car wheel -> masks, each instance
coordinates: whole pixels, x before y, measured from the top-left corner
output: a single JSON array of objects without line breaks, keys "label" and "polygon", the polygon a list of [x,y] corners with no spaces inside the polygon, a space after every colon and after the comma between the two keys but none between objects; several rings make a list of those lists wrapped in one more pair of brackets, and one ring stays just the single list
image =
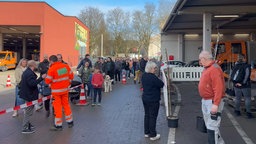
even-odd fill
[{"label": "car wheel", "polygon": [[5,66],[2,68],[2,72],[4,72],[8,70],[8,68],[9,67]]}]

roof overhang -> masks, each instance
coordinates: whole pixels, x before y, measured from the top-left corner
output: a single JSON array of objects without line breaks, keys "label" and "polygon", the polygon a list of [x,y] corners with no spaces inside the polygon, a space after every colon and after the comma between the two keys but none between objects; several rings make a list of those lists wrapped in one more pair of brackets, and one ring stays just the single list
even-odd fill
[{"label": "roof overhang", "polygon": [[[220,0],[222,1],[216,0],[217,1],[211,0],[177,0],[177,1],[173,9],[162,30],[162,33],[183,34],[201,34],[203,29],[203,14],[208,13],[212,14],[212,33],[216,33],[219,32],[224,34],[226,33],[230,34],[237,33],[256,33],[256,0]],[[214,17],[217,15],[231,15],[234,17]]]}]

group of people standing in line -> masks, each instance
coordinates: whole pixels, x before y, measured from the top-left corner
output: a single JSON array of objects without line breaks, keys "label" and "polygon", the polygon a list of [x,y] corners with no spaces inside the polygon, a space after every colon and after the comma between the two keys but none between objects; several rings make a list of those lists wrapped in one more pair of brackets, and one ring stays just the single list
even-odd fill
[{"label": "group of people standing in line", "polygon": [[[62,108],[64,109],[65,117],[67,123],[69,127],[73,126],[72,112],[70,108],[68,95],[70,83],[74,77],[73,73],[68,65],[62,58],[61,54],[49,56],[45,55],[43,61],[38,64],[37,62],[33,60],[21,59],[15,70],[16,85],[15,96],[16,94],[15,102],[15,106],[23,104],[26,102],[32,101],[42,97],[52,95],[52,102],[54,117],[54,124],[51,130],[57,131],[62,129]],[[102,88],[104,80],[104,75],[108,75],[117,82],[121,80],[121,75],[123,74],[129,79],[133,74],[134,78],[134,83],[139,82],[140,84],[142,77],[142,73],[144,73],[147,61],[147,59],[143,58],[139,61],[136,59],[116,58],[114,62],[111,57],[104,59],[100,57],[98,58],[97,62],[93,65],[89,54],[86,54],[85,58],[81,60],[77,67],[77,72],[81,79],[85,87],[85,91],[87,92],[87,96],[89,96],[93,99],[92,106],[101,105],[101,97]],[[24,108],[24,115],[22,127],[22,133],[31,133],[35,132],[35,127],[31,124],[30,119],[33,113],[35,107],[37,111],[41,109],[43,104],[39,104],[41,103]],[[46,117],[49,117],[51,112],[50,105],[50,98],[44,102],[44,106],[46,111]],[[18,116],[18,110],[14,110],[13,117]],[[39,72],[39,74],[35,73]]]},{"label": "group of people standing in line", "polygon": [[[142,99],[145,113],[144,118],[144,135],[152,140],[156,140],[160,138],[160,134],[157,134],[156,129],[156,124],[159,108],[159,104],[161,97],[161,89],[164,85],[157,72],[159,69],[159,65],[155,62],[149,61],[145,58],[141,58],[139,61],[135,59],[134,60],[117,58],[113,61],[109,56],[105,61],[103,58],[99,57],[96,63],[93,65],[90,59],[90,55],[87,54],[85,58],[81,60],[77,68],[78,74],[81,78],[84,85],[87,91],[87,96],[94,96],[93,99],[92,106],[96,105],[101,105],[101,93],[104,80],[104,75],[109,75],[115,82],[120,81],[121,74],[125,74],[128,79],[131,77],[131,72],[134,76],[134,84],[138,80],[143,88]],[[38,93],[44,97],[42,87],[45,85],[50,85],[53,98],[53,107],[55,116],[54,125],[51,129],[57,131],[62,129],[62,106],[64,109],[66,121],[69,127],[73,127],[73,119],[72,114],[68,100],[68,93],[70,82],[74,76],[70,68],[62,59],[61,55],[52,55],[49,59],[49,62],[47,56],[39,65],[40,78],[35,74],[36,62],[32,60],[21,59],[15,71],[16,85],[16,96],[15,105],[20,105],[24,103],[24,101],[32,101],[38,99]],[[204,68],[198,87],[199,94],[202,98],[202,111],[208,134],[208,144],[223,144],[225,143],[220,134],[219,130],[221,119],[221,114],[224,106],[225,84],[223,72],[219,65],[214,61],[211,53],[207,51],[202,51],[199,56],[200,63]],[[241,115],[240,108],[241,96],[245,96],[245,103],[248,118],[253,118],[250,109],[251,96],[250,93],[250,66],[245,61],[244,56],[240,55],[239,60],[233,69],[243,69],[243,79],[239,81],[236,81],[231,77],[234,84],[236,99],[235,113],[237,116]],[[29,118],[32,114],[33,110],[33,106],[25,107],[22,133],[34,133],[34,126],[30,123]],[[45,101],[45,108],[47,112],[47,117],[50,114],[49,101]],[[17,111],[12,115],[17,117]],[[40,87],[38,92],[38,83]],[[90,94],[94,91],[94,95]],[[98,101],[96,104],[97,98],[98,95]]]}]

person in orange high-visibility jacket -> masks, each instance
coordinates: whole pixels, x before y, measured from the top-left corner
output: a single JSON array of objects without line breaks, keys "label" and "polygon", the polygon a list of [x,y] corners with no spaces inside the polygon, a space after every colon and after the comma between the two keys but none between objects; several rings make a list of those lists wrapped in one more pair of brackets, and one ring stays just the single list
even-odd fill
[{"label": "person in orange high-visibility jacket", "polygon": [[60,62],[59,63],[56,55],[53,55],[49,57],[50,65],[50,67],[47,73],[47,77],[45,79],[45,83],[50,85],[52,92],[53,101],[52,103],[54,110],[55,118],[54,122],[54,126],[50,129],[55,131],[62,130],[62,107],[64,108],[65,118],[69,128],[73,127],[73,121],[72,112],[69,104],[68,97],[69,88],[71,81],[74,77],[73,73],[68,65]]}]

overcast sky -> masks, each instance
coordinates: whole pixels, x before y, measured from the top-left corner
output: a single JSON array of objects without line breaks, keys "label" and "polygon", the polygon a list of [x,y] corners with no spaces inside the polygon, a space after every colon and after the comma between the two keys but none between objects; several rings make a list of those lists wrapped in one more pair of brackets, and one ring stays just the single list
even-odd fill
[{"label": "overcast sky", "polygon": [[[106,12],[111,9],[118,7],[124,9],[122,10],[129,11],[143,9],[144,4],[147,3],[153,3],[157,5],[158,1],[159,0],[43,0],[46,2],[54,8],[60,12],[65,15],[72,16],[78,16],[78,15],[82,9],[89,6],[98,8],[104,12]],[[37,0],[19,0],[22,1],[39,1]],[[18,0],[8,0],[11,1],[20,1]],[[177,0],[170,0],[174,2]]]}]

